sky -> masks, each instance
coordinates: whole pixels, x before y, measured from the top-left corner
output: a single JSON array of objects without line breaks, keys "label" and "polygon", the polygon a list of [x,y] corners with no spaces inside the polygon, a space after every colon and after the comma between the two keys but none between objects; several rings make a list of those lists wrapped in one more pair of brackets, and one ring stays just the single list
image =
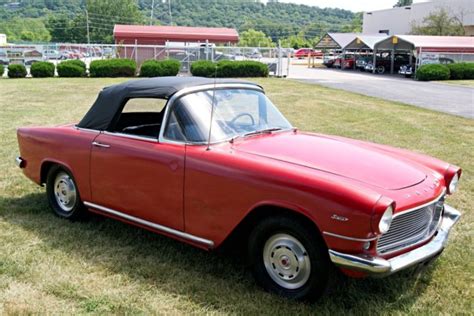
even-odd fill
[{"label": "sky", "polygon": [[[280,2],[284,2],[302,4],[316,6],[324,8],[324,7],[339,8],[349,10],[356,12],[363,11],[371,11],[391,8],[398,0],[280,0]],[[425,2],[429,0],[414,0],[414,3],[421,2]]]}]

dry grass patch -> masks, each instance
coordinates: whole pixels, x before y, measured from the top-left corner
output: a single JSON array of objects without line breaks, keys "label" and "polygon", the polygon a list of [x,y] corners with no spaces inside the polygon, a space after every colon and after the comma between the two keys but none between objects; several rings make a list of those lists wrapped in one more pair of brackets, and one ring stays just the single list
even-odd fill
[{"label": "dry grass patch", "polygon": [[436,81],[439,83],[455,85],[459,85],[463,86],[474,87],[474,80],[446,80],[442,81]]}]

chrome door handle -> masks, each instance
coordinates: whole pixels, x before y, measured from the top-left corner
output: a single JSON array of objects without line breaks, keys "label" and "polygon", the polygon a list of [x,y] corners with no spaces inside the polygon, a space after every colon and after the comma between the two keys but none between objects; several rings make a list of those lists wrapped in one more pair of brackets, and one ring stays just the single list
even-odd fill
[{"label": "chrome door handle", "polygon": [[110,148],[110,145],[106,144],[104,144],[97,142],[93,141],[95,142],[92,142],[93,147],[94,146],[106,148]]}]

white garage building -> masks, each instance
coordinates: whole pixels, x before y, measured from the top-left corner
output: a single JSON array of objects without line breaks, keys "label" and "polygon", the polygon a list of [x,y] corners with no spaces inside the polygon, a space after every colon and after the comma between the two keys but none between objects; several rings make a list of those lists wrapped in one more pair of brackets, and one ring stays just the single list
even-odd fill
[{"label": "white garage building", "polygon": [[392,8],[383,10],[364,12],[363,19],[363,33],[367,34],[384,33],[388,35],[399,34],[397,35],[409,34],[413,23],[422,24],[424,18],[432,12],[437,11],[442,8],[446,10],[451,16],[461,19],[463,23],[465,31],[465,35],[474,36],[474,0],[432,0],[428,2],[415,3],[409,6]]}]

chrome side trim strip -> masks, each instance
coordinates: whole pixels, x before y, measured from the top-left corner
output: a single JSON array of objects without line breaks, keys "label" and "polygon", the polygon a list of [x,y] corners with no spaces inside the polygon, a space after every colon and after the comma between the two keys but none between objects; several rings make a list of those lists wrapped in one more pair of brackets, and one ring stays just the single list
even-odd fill
[{"label": "chrome side trim strip", "polygon": [[369,238],[367,239],[351,237],[337,234],[329,232],[324,231],[323,234],[330,236],[339,238],[353,241],[364,242],[376,240],[378,237]]},{"label": "chrome side trim strip", "polygon": [[77,130],[92,132],[99,134],[101,132],[98,130],[91,129],[79,127],[76,125],[74,125],[74,128]]},{"label": "chrome side trim strip", "polygon": [[158,142],[158,138],[140,136],[122,133],[112,132],[104,131],[103,133],[104,135],[108,135],[120,137],[133,139],[140,140],[148,141],[153,142]]},{"label": "chrome side trim strip", "polygon": [[181,238],[206,245],[210,248],[214,248],[214,242],[203,238],[199,237],[180,231],[164,226],[147,221],[130,215],[119,212],[115,210],[92,203],[88,202],[83,203],[88,207],[96,209],[125,219],[142,225],[147,226],[160,231],[174,235]]},{"label": "chrome side trim strip", "polygon": [[444,196],[446,192],[446,188],[444,188],[440,195],[434,199],[424,204],[405,210],[404,210],[393,215],[393,218],[395,218],[403,214],[420,209],[437,202]]}]

